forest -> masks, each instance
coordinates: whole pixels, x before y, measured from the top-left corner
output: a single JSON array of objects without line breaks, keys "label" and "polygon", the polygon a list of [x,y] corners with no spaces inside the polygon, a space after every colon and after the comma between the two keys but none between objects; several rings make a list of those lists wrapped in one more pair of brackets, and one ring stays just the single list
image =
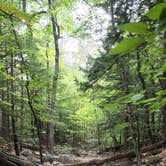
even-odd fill
[{"label": "forest", "polygon": [[0,0],[0,166],[166,166],[166,0],[161,0]]}]

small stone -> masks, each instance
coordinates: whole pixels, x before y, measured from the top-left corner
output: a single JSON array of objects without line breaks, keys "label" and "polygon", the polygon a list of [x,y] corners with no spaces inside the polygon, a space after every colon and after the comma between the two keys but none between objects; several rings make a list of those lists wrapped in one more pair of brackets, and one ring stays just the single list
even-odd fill
[{"label": "small stone", "polygon": [[21,152],[21,155],[26,156],[24,157],[32,156],[32,154],[33,154],[31,150],[25,150]]}]

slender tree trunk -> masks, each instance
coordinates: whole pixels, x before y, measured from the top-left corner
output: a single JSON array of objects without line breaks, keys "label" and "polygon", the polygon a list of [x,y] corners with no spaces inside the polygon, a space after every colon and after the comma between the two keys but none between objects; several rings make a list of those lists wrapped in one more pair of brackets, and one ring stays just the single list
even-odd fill
[{"label": "slender tree trunk", "polygon": [[35,110],[33,106],[33,103],[30,91],[29,84],[29,80],[27,67],[23,54],[21,46],[17,37],[17,34],[14,26],[12,17],[10,16],[11,25],[12,27],[13,33],[15,40],[15,42],[18,48],[20,55],[22,63],[22,64],[25,68],[25,72],[26,80],[25,87],[27,94],[28,100],[28,104],[30,108],[31,112],[33,116],[35,125],[37,129],[37,133],[39,142],[40,156],[40,160],[42,164],[43,162],[43,156],[42,152],[43,150],[41,140],[40,125],[38,122],[38,117]]},{"label": "slender tree trunk", "polygon": [[[162,119],[163,117],[162,122],[163,123],[162,126],[163,139],[166,140],[166,104],[164,104],[161,109],[162,113]],[[160,80],[161,88],[164,90],[166,90],[166,71],[164,71],[161,79]],[[165,59],[166,56],[166,43],[164,43],[164,55],[165,57],[162,58],[162,64],[166,63],[166,57]],[[166,31],[164,34],[164,38],[166,41]],[[163,98],[166,98],[166,95],[164,95]]]},{"label": "slender tree trunk", "polygon": [[[130,134],[129,133],[129,127],[127,125],[124,129],[123,134],[124,140],[124,144],[127,145],[128,143],[128,139]],[[125,116],[125,123],[128,123],[129,121],[129,119],[127,115],[123,115]]]},{"label": "slender tree trunk", "polygon": [[[9,122],[9,113],[7,109],[5,109],[5,106],[2,106],[1,111],[2,111],[1,118],[1,130],[0,134],[1,132],[1,137],[5,138],[3,139],[8,139],[10,131],[9,128],[9,124],[8,126]],[[1,95],[1,100],[4,101],[5,101],[5,96],[3,91]]]},{"label": "slender tree trunk", "polygon": [[[146,83],[143,76],[141,72],[141,61],[140,56],[138,50],[136,54],[137,58],[137,71],[138,77],[141,83],[142,89],[145,90],[145,99],[148,99],[148,95]],[[152,131],[151,132],[150,117],[150,111],[148,107],[149,106],[145,106],[145,128],[144,132],[145,138],[146,138],[148,134],[149,139],[150,137],[151,142],[153,142]]]},{"label": "slender tree trunk", "polygon": [[[46,60],[47,74],[47,78],[49,78],[49,70],[50,69],[49,65],[50,67],[49,62],[49,57],[48,52],[49,44],[47,40],[46,46],[46,50],[45,54],[46,56]],[[47,104],[48,108],[50,108],[50,90],[49,92],[50,87],[50,83],[48,81],[47,86]],[[49,136],[48,138],[49,134],[49,123],[47,123],[47,149],[49,149],[49,141],[48,143],[49,140]],[[49,109],[47,110],[49,111]]]},{"label": "slender tree trunk", "polygon": [[[51,97],[51,105],[50,118],[53,117],[51,120],[51,122],[49,124],[49,149],[50,153],[53,153],[54,149],[53,150],[55,142],[54,139],[55,131],[55,127],[54,120],[56,105],[56,96],[57,86],[59,71],[59,55],[60,57],[59,50],[59,43],[58,43],[60,35],[60,28],[57,21],[56,16],[53,14],[51,14],[52,27],[54,40],[55,55],[54,61],[55,59],[54,74],[53,78],[52,87],[53,91]],[[49,9],[51,9],[53,1],[49,0],[48,1]]]},{"label": "slender tree trunk", "polygon": [[[156,137],[156,127],[155,122],[156,124],[155,117],[155,112],[152,112],[151,115],[151,129],[153,134],[152,135]],[[153,79],[153,74],[151,74],[151,83],[153,87],[155,87],[155,83]],[[155,97],[155,91],[152,92],[152,97]],[[154,71],[154,68],[155,67],[151,66],[153,71]],[[153,141],[156,141],[154,137],[153,136]]]},{"label": "slender tree trunk", "polygon": [[[161,122],[163,122],[159,124],[161,124],[162,132],[162,139],[166,140],[166,105],[165,105],[161,107],[162,117]],[[165,76],[166,78],[166,75]]]},{"label": "slender tree trunk", "polygon": [[[23,78],[23,71],[21,68],[21,102],[20,106],[21,110],[20,125],[20,151],[22,151],[22,147],[23,141],[22,143],[23,139],[23,133],[24,119],[23,108],[24,110],[24,99],[23,101],[24,93],[24,85],[23,81],[24,83]],[[26,12],[26,0],[22,0],[20,0],[20,2],[23,12]],[[22,5],[21,2],[21,1],[22,1]]]},{"label": "slender tree trunk", "polygon": [[[1,118],[1,137],[5,138],[3,139],[8,139],[9,137],[10,130],[9,127],[9,113],[5,106],[2,106],[1,111],[2,111]],[[7,100],[5,98],[4,92],[2,92],[1,96],[1,100],[3,101]],[[7,92],[8,94],[8,91]]]},{"label": "slender tree trunk", "polygon": [[[19,139],[20,143],[20,151],[22,151],[23,138],[23,134],[24,120],[25,116],[24,118],[24,112],[23,114],[24,108],[24,99],[23,101],[24,94],[23,81],[23,77],[22,75],[21,78],[21,83],[22,81],[21,88],[21,105],[20,106],[21,110],[20,125],[20,141]],[[21,69],[21,76],[23,73],[23,72]]]},{"label": "slender tree trunk", "polygon": [[22,2],[23,12],[26,12],[26,0],[22,0]]},{"label": "slender tree trunk", "polygon": [[[135,115],[134,109],[132,105],[130,104],[132,103],[127,103],[126,107],[127,111],[127,113],[129,120],[130,127],[133,141],[134,148],[136,156],[137,162],[137,166],[142,166],[141,155],[139,141],[138,131],[136,126],[135,125],[136,120]],[[124,65],[124,62],[120,62],[121,73],[121,77],[123,82],[123,86],[125,95],[128,95],[129,93],[129,87],[128,76],[127,78],[128,74],[127,71]]]},{"label": "slender tree trunk", "polygon": [[[11,81],[11,92],[12,90],[11,99],[11,116],[12,132],[13,142],[14,144],[15,154],[19,156],[20,153],[19,148],[19,144],[16,128],[15,113],[15,106],[14,97],[13,93],[15,92],[14,87],[14,83],[12,79]],[[11,72],[10,74],[13,78],[14,76],[14,62],[13,53],[11,53],[11,64],[10,62]]]},{"label": "slender tree trunk", "polygon": [[[1,123],[1,136],[5,139],[9,140],[10,136],[10,124],[9,111],[8,106],[3,106],[2,108]],[[10,102],[9,91],[9,80],[6,80],[6,85],[7,91],[6,93],[2,91],[1,95],[2,101],[3,101],[7,100],[5,101]],[[4,69],[7,74],[9,74],[8,69],[8,61],[6,57],[6,68]],[[1,84],[5,86],[5,84],[3,83]]]},{"label": "slender tree trunk", "polygon": [[100,127],[98,121],[97,112],[95,108],[95,113],[96,127],[96,131],[98,143],[99,152],[103,151],[102,150],[101,143],[101,136]]}]

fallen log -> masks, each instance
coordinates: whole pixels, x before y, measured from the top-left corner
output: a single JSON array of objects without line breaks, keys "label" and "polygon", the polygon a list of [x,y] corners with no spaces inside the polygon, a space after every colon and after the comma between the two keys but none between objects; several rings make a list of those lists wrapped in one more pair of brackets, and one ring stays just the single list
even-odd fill
[{"label": "fallen log", "polygon": [[[105,163],[111,162],[122,159],[127,158],[134,158],[135,156],[135,152],[133,151],[130,152],[122,154],[119,154],[111,157],[99,159],[94,159],[90,161],[83,162],[71,164],[67,164],[64,166],[91,166],[95,165],[96,166],[100,166]],[[141,151],[143,153],[154,150],[158,148],[161,148],[166,145],[166,141],[161,141],[155,144],[150,145],[142,148]]]},{"label": "fallen log", "polygon": [[142,148],[141,147],[141,151],[142,153],[153,150],[164,147],[165,145],[166,147],[166,141],[162,141],[158,142],[154,144],[147,146],[146,146]]},{"label": "fallen log", "polygon": [[23,145],[22,143],[22,147],[28,149],[36,151],[39,151],[39,146],[32,145],[24,143]]},{"label": "fallen log", "polygon": [[0,157],[0,165],[7,166],[17,166],[17,165],[5,159]]},{"label": "fallen log", "polygon": [[32,166],[35,165],[31,162],[26,160],[24,160],[16,156],[5,153],[7,152],[0,151],[0,165],[7,166]]}]

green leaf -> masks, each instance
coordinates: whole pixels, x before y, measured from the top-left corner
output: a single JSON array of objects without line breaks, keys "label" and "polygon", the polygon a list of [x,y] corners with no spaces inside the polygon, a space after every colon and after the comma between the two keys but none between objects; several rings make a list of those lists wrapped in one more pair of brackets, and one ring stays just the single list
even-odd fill
[{"label": "green leaf", "polygon": [[148,33],[150,34],[146,35],[146,40],[147,42],[151,42],[156,38],[157,34],[155,32],[151,32],[153,33]]},{"label": "green leaf", "polygon": [[122,40],[121,42],[117,44],[115,48],[113,48],[110,52],[111,55],[120,54],[125,54],[129,52],[134,50],[144,42],[144,40],[142,38],[138,37],[132,37],[134,38],[130,38]]},{"label": "green leaf", "polygon": [[2,71],[0,71],[0,75],[4,77],[6,79],[11,80],[15,80],[16,78],[11,76],[8,74]]},{"label": "green leaf", "polygon": [[162,71],[165,72],[166,70],[166,63],[165,61],[162,67]]},{"label": "green leaf", "polygon": [[145,96],[143,94],[137,93],[139,94],[135,94],[135,95],[131,97],[131,100],[134,102],[136,102],[143,98]]},{"label": "green leaf", "polygon": [[160,3],[158,4],[149,10],[147,14],[145,15],[148,16],[150,19],[155,20],[159,19],[162,12],[166,7],[166,3]]},{"label": "green leaf", "polygon": [[12,104],[6,101],[3,101],[1,98],[0,100],[0,105],[2,105],[11,106]]},{"label": "green leaf", "polygon": [[144,23],[140,23],[142,22],[138,23],[130,23],[124,24],[119,26],[120,29],[126,31],[137,34],[144,34],[148,32],[148,26]]},{"label": "green leaf", "polygon": [[30,23],[31,19],[31,18],[30,14],[29,14],[22,12],[16,8],[13,4],[0,2],[0,10],[6,14],[14,17],[18,19],[23,20],[28,24]]},{"label": "green leaf", "polygon": [[165,97],[161,100],[160,105],[161,107],[166,105],[166,97]]},{"label": "green leaf", "polygon": [[142,100],[138,103],[141,104],[146,104],[151,103],[156,101],[156,98],[151,98],[143,100]]},{"label": "green leaf", "polygon": [[166,90],[161,90],[156,93],[158,96],[165,96],[166,94]]},{"label": "green leaf", "polygon": [[0,68],[1,70],[4,66],[4,65],[1,61],[0,63]]}]

